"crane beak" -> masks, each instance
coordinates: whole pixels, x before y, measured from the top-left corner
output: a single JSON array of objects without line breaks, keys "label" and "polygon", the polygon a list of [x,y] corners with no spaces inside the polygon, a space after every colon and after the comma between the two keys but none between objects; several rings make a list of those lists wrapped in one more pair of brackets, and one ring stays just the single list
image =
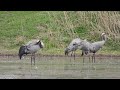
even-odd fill
[{"label": "crane beak", "polygon": [[65,50],[65,55],[69,56],[68,55],[68,50]]},{"label": "crane beak", "polygon": [[43,48],[44,48],[44,44],[41,40],[41,44],[40,47]]},{"label": "crane beak", "polygon": [[67,51],[66,53],[65,51],[65,55],[68,55]]}]

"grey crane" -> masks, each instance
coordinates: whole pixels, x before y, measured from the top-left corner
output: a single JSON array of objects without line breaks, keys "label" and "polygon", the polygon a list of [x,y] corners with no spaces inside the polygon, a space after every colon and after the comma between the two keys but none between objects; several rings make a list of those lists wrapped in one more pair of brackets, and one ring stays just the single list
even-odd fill
[{"label": "grey crane", "polygon": [[35,64],[35,54],[39,49],[44,47],[44,45],[42,41],[35,39],[30,41],[26,44],[21,46],[19,50],[19,54],[18,54],[21,61],[22,56],[24,55],[31,54],[31,66],[32,64],[32,60],[34,60],[34,66]]},{"label": "grey crane", "polygon": [[72,40],[70,44],[66,47],[65,51],[65,55],[67,55],[71,52],[72,52],[71,55],[71,57],[74,52],[74,61],[75,59],[75,51],[79,48],[78,45],[81,41],[81,39],[80,38],[76,38]]},{"label": "grey crane", "polygon": [[79,45],[80,49],[82,50],[83,62],[84,64],[84,55],[85,55],[89,54],[89,60],[90,62],[90,53],[93,53],[92,58],[92,63],[94,59],[94,63],[95,61],[95,53],[99,50],[101,49],[99,48],[103,48],[102,47],[105,43],[107,39],[106,34],[104,33],[101,34],[101,39],[103,40],[95,42],[92,43],[88,41],[85,39],[86,40],[81,40],[81,41]]}]

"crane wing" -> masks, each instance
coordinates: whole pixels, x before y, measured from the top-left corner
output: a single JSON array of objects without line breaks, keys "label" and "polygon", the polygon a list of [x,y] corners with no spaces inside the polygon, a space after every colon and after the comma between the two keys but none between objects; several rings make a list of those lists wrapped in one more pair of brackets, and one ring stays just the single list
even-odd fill
[{"label": "crane wing", "polygon": [[38,40],[33,40],[29,41],[26,45],[27,46],[31,46],[36,44],[40,41]]}]

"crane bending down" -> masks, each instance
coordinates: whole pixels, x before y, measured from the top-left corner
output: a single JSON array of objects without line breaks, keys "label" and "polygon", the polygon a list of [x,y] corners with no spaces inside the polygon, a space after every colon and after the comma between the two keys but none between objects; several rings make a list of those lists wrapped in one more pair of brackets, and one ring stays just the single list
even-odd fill
[{"label": "crane bending down", "polygon": [[72,40],[70,44],[69,44],[65,50],[65,55],[67,55],[71,52],[72,52],[71,55],[71,57],[74,52],[74,61],[75,59],[75,51],[79,48],[78,45],[81,41],[81,39],[80,38],[76,38]]},{"label": "crane bending down", "polygon": [[93,53],[92,58],[92,63],[94,61],[95,63],[95,53],[99,50],[101,49],[99,48],[103,48],[102,47],[105,43],[107,39],[106,36],[106,34],[104,33],[101,34],[101,39],[103,40],[92,43],[88,42],[86,39],[81,41],[79,45],[81,50],[82,50],[83,62],[84,64],[84,55],[87,54],[85,55],[89,54],[89,63],[90,61],[90,53]]},{"label": "crane bending down", "polygon": [[29,41],[26,45],[22,45],[19,50],[19,54],[18,54],[21,61],[22,56],[24,55],[31,54],[31,66],[32,64],[32,60],[34,60],[34,66],[35,64],[35,54],[39,49],[44,47],[44,45],[42,41],[38,40],[34,39],[36,40],[33,40]]}]

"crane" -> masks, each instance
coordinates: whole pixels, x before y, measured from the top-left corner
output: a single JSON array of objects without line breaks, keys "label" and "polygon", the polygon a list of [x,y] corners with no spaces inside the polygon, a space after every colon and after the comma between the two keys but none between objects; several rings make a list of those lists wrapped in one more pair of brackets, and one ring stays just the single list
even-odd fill
[{"label": "crane", "polygon": [[72,52],[71,55],[71,57],[73,53],[74,55],[74,61],[75,59],[75,51],[79,48],[78,45],[81,41],[81,39],[80,38],[77,38],[73,39],[69,45],[65,48],[65,55],[67,55],[71,52]]},{"label": "crane", "polygon": [[32,64],[33,59],[34,61],[34,66],[35,64],[35,54],[39,49],[44,47],[44,43],[40,40],[34,39],[30,41],[26,44],[21,46],[20,46],[19,50],[19,54],[18,54],[21,61],[22,56],[24,55],[31,54],[31,66]]},{"label": "crane", "polygon": [[[107,39],[106,35],[107,34],[103,33],[101,35],[101,41],[94,42],[92,43],[90,42],[85,39],[86,40],[81,40],[81,41],[78,46],[79,46],[82,51],[82,55],[80,56],[83,56],[83,64],[84,62],[84,55],[86,55],[92,53],[93,53],[92,58],[92,63],[94,61],[95,63],[95,53],[100,50],[105,43]],[[90,60],[90,54],[89,56],[89,62]]]}]

